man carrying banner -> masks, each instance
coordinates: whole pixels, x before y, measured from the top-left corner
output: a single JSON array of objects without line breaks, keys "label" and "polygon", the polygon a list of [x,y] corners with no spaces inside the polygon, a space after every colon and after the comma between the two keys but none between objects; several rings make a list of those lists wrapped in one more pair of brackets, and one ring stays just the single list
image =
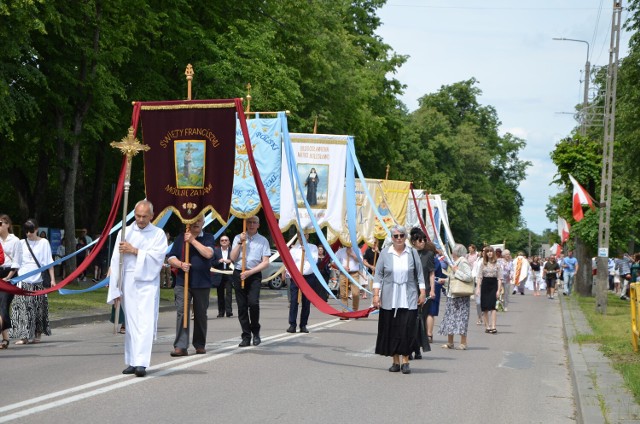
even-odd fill
[{"label": "man carrying banner", "polygon": [[[349,271],[349,275],[357,281],[359,277],[358,273],[359,269],[359,264],[358,259],[352,248],[343,247],[336,252],[336,256],[341,263],[345,270]],[[342,303],[348,306],[349,302],[348,301],[349,292],[351,289],[352,301],[352,306],[354,310],[358,310],[359,308],[360,291],[358,286],[350,283],[350,281],[345,274],[341,274],[339,278],[340,296]],[[340,320],[347,320],[349,319],[344,317]]]},{"label": "man carrying banner", "polygon": [[[126,229],[126,239],[122,240],[122,230],[118,235],[119,245],[112,255],[110,267],[110,282],[107,303],[111,304],[121,300],[125,311],[125,320],[127,327],[124,346],[125,350],[125,362],[128,366],[122,374],[134,374],[139,377],[146,376],[146,369],[150,364],[150,358],[157,325],[159,302],[159,277],[167,249],[167,241],[164,231],[152,224],[153,215],[153,205],[147,199],[137,202],[134,210],[135,222]],[[120,259],[123,255],[122,270],[120,268]]]},{"label": "man carrying banner", "polygon": [[[169,354],[174,357],[189,355],[187,349],[189,342],[189,324],[185,329],[183,324],[184,316],[189,311],[184,311],[184,299],[185,273],[189,274],[188,288],[190,301],[193,300],[193,313],[194,327],[192,343],[197,354],[206,354],[207,313],[212,280],[210,269],[215,240],[213,234],[203,232],[204,218],[201,214],[195,223],[191,224],[186,232],[177,236],[170,252],[168,262],[173,267],[178,269],[174,291],[177,310],[176,337],[174,341],[174,351]],[[190,250],[189,258],[185,262],[184,253],[184,247],[187,242],[194,248]]]},{"label": "man carrying banner", "polygon": [[[310,314],[310,302],[304,294],[298,292],[301,290],[292,278],[289,288],[290,292],[289,319],[289,326],[286,331],[290,333],[295,333],[298,308],[298,304],[301,303],[300,326],[300,332],[305,333],[309,332],[307,328],[308,318]],[[309,286],[315,290],[318,283],[317,279],[311,268],[311,261],[317,262],[318,256],[318,248],[313,244],[308,243],[309,250],[305,250],[302,241],[299,240],[290,250],[291,255],[295,262],[296,266],[302,273]],[[308,240],[309,235],[305,233],[304,237]]]},{"label": "man carrying banner", "polygon": [[[251,338],[253,334],[253,345],[257,346],[261,343],[259,317],[260,313],[259,306],[259,299],[262,276],[261,271],[269,265],[270,249],[268,240],[258,233],[259,219],[256,215],[246,219],[247,231],[234,236],[230,258],[234,263],[233,284],[236,296],[238,317],[242,330],[242,340],[238,347],[250,347]],[[243,253],[246,253],[245,261],[243,261]],[[243,249],[243,244],[246,244],[246,249]]]}]

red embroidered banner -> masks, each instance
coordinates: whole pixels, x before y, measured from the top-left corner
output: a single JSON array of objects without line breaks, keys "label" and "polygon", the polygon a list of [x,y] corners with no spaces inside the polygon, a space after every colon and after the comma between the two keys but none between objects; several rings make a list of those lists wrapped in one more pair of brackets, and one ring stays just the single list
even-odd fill
[{"label": "red embroidered banner", "polygon": [[147,199],[152,202],[156,211],[156,216],[160,217],[165,210],[170,209],[185,223],[194,223],[200,213],[211,211],[214,216],[224,223],[228,219],[233,185],[235,146],[237,98],[229,100],[207,100],[144,102],[139,106],[142,128],[143,142],[151,148],[144,155],[145,192]]}]

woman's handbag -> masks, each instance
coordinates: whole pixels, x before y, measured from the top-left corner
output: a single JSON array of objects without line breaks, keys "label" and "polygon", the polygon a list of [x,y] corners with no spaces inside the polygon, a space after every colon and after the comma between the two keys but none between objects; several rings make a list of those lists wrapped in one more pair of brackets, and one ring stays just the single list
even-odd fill
[{"label": "woman's handbag", "polygon": [[453,275],[449,277],[450,291],[451,295],[455,297],[466,297],[471,296],[474,292],[474,287],[472,282],[466,283],[456,278]]},{"label": "woman's handbag", "polygon": [[[51,288],[51,278],[48,269],[41,273],[43,286],[45,288]],[[31,255],[39,268],[41,268],[41,266],[34,254],[27,239],[25,239],[25,242]]]}]

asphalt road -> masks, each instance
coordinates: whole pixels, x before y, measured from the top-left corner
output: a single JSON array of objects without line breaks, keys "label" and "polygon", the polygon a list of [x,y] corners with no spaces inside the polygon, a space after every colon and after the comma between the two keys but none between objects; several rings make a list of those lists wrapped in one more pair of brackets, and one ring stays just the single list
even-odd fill
[{"label": "asphalt road", "polygon": [[179,422],[202,423],[310,423],[341,422],[364,423],[414,422],[499,423],[570,423],[575,421],[574,403],[562,330],[561,310],[558,301],[530,295],[514,297],[508,312],[499,314],[497,335],[485,334],[482,327],[476,325],[473,307],[469,328],[469,350],[463,351],[441,349],[445,338],[436,334],[432,351],[411,362],[412,374],[389,373],[390,359],[373,354],[377,327],[377,315],[367,319],[343,321],[321,314],[312,308],[308,334],[286,334],[288,307],[285,292],[266,292],[261,301],[262,345],[239,349],[240,330],[237,318],[215,318],[217,311],[214,299],[210,308],[207,354],[178,358],[170,358],[175,326],[175,312],[160,313],[158,337],[153,350],[152,365],[146,378],[123,375],[123,335],[112,335],[112,324],[104,322],[57,328],[38,345],[14,346],[0,352],[0,422],[41,423],[170,423]]}]

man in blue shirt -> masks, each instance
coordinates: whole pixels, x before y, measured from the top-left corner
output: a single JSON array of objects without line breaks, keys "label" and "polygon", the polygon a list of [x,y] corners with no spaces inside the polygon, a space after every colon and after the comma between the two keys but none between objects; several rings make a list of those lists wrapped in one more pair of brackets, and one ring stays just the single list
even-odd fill
[{"label": "man in blue shirt", "polygon": [[573,257],[573,251],[570,250],[567,255],[564,259],[562,263],[564,284],[565,285],[563,295],[570,295],[575,278],[575,275],[578,270],[579,266],[577,259]]},{"label": "man in blue shirt", "polygon": [[[212,281],[210,269],[215,240],[212,234],[203,232],[204,217],[200,216],[197,221],[188,227],[189,231],[177,236],[171,250],[168,255],[168,263],[178,269],[174,291],[177,311],[176,336],[174,343],[174,350],[170,355],[175,357],[188,355],[187,349],[189,341],[189,320],[187,320],[187,329],[183,324],[184,314],[189,312],[184,310],[184,287],[185,273],[189,274],[188,299],[193,301],[193,319],[194,323],[193,342],[197,354],[205,354],[209,300]],[[190,243],[189,258],[185,258],[184,249],[186,243]]]}]

